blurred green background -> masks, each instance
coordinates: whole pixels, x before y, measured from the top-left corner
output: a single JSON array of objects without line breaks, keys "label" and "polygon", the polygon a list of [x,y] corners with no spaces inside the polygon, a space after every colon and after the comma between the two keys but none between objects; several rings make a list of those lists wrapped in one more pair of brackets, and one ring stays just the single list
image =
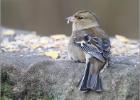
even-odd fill
[{"label": "blurred green background", "polygon": [[131,38],[137,38],[138,36],[138,0],[1,0],[2,5],[2,21],[1,19],[2,26],[19,29],[28,30],[32,30],[36,31],[41,35],[61,34],[65,34],[70,35],[71,33],[71,24],[69,25],[66,24],[66,20],[65,18],[71,15],[78,10],[83,9],[94,11],[96,13],[100,20],[104,30],[110,35],[119,34],[124,35]]}]

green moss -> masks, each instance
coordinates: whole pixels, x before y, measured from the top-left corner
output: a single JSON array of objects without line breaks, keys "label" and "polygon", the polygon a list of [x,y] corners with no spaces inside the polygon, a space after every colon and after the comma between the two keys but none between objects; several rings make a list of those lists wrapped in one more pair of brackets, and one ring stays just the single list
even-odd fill
[{"label": "green moss", "polygon": [[[48,96],[47,96],[47,99],[45,99],[45,100],[54,100],[54,95],[52,94]],[[44,100],[44,99],[43,99]]]},{"label": "green moss", "polygon": [[16,83],[15,83],[11,81],[8,73],[4,71],[2,71],[1,74],[1,96],[0,100],[17,100],[19,98],[26,98],[26,100],[54,100],[54,96],[53,95],[49,95],[45,94],[43,90],[41,85],[39,85],[38,81],[37,83],[35,86],[31,86],[34,84],[32,82],[28,82],[30,83],[25,85],[29,87],[26,87],[24,91],[18,96],[15,96],[17,95],[13,93],[13,88]]},{"label": "green moss", "polygon": [[14,85],[14,82],[11,81],[7,72],[3,72],[2,70],[1,75],[1,100],[10,100],[15,99],[15,97],[13,93],[12,94],[12,89]]}]

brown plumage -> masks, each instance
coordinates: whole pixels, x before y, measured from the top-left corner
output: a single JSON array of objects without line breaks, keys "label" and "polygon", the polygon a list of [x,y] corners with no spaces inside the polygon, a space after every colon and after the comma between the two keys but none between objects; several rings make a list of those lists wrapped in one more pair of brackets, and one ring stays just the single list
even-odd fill
[{"label": "brown plumage", "polygon": [[76,12],[73,16],[68,18],[68,22],[71,21],[72,23],[72,34],[69,43],[68,48],[68,52],[71,59],[75,61],[86,62],[86,65],[84,74],[80,82],[79,87],[81,91],[87,91],[92,90],[97,91],[101,91],[103,90],[101,81],[100,72],[108,62],[110,51],[110,42],[108,37],[106,33],[101,29],[99,24],[97,20],[97,18],[95,14],[84,10],[85,11],[80,11]]}]

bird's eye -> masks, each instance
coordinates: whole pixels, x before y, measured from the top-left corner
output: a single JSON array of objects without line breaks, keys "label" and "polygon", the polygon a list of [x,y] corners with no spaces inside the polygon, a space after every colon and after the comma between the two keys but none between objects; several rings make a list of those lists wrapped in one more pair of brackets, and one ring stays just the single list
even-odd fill
[{"label": "bird's eye", "polygon": [[78,19],[83,19],[83,17],[78,17]]},{"label": "bird's eye", "polygon": [[80,20],[84,18],[83,17],[77,16],[75,16],[76,18]]}]

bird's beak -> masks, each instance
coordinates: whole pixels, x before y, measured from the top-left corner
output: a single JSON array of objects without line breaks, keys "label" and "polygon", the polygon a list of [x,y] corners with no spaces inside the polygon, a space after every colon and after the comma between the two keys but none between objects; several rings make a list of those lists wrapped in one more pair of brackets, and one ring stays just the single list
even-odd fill
[{"label": "bird's beak", "polygon": [[71,16],[66,18],[67,20],[67,24],[71,23],[69,22],[74,22],[75,18],[74,16]]}]

